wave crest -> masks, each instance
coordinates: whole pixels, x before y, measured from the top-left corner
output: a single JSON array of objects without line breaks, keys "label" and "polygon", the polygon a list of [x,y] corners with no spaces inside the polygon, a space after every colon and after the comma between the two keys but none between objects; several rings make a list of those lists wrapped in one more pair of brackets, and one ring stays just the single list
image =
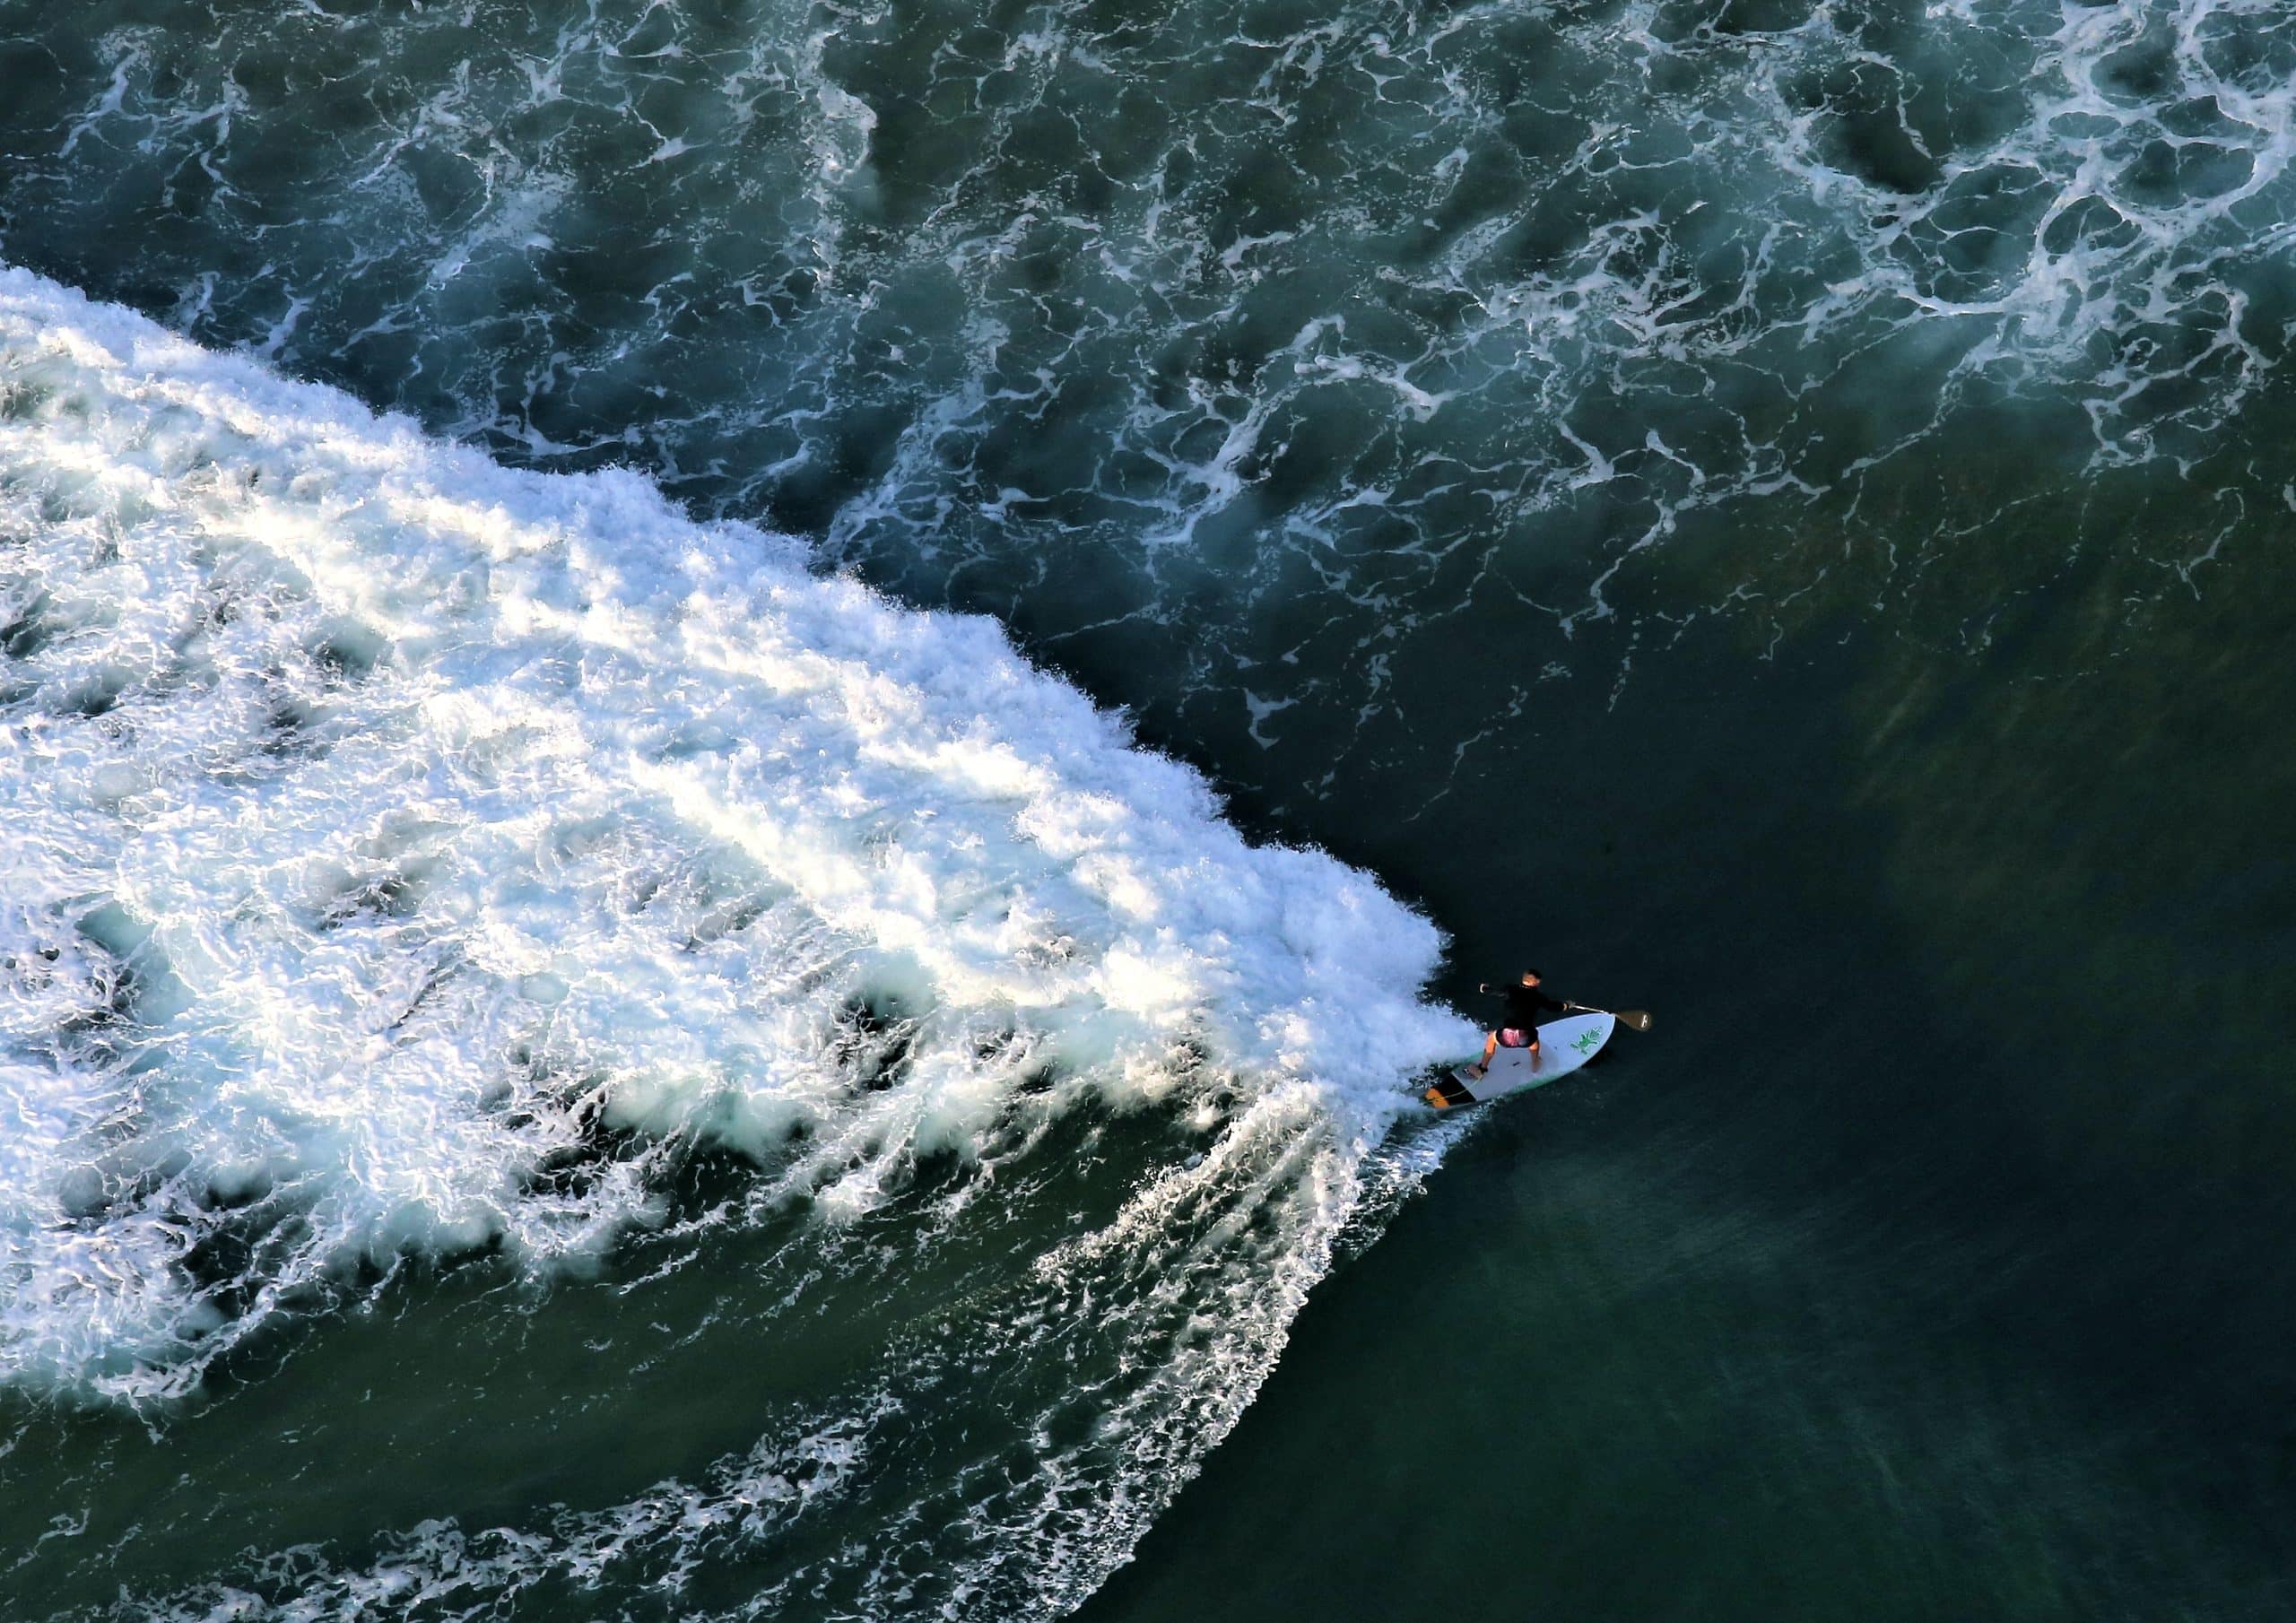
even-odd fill
[{"label": "wave crest", "polygon": [[905,1187],[920,1156],[993,1162],[1083,1097],[1120,1107],[1173,1101],[1213,1123],[1304,1088],[1324,1139],[1376,1141],[1409,1072],[1465,1045],[1463,1023],[1419,998],[1441,945],[1433,927],[1322,854],[1245,844],[1194,772],[1132,746],[1121,722],[1023,663],[990,621],[900,610],[850,580],[813,578],[790,544],[741,525],[690,523],[634,475],[509,472],[331,392],[192,347],[139,317],[13,270],[0,276],[0,561],[8,882],[0,907],[0,1378],[144,1400],[187,1392],[213,1359],[265,1325],[413,1255],[495,1247],[535,1268],[577,1261],[660,1210],[663,1164],[696,1141],[735,1148],[756,1162],[755,1203],[864,1213]]}]

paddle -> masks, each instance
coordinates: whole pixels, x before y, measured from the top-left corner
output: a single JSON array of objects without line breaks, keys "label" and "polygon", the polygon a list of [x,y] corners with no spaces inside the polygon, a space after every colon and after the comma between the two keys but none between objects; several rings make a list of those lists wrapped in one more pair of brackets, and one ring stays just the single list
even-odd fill
[{"label": "paddle", "polygon": [[[1639,1010],[1619,1011],[1609,1011],[1572,1002],[1565,1002],[1562,1006],[1567,1011],[1610,1013],[1617,1021],[1638,1032],[1646,1032],[1651,1028],[1652,1017],[1648,1011]],[[1488,983],[1478,983],[1478,992],[1486,995],[1505,996],[1505,986],[1495,987]]]},{"label": "paddle", "polygon": [[1565,1008],[1580,1011],[1610,1013],[1621,1024],[1638,1032],[1646,1032],[1651,1028],[1652,1017],[1648,1011],[1639,1010],[1618,1011],[1608,1011],[1574,1002],[1566,1002]]}]

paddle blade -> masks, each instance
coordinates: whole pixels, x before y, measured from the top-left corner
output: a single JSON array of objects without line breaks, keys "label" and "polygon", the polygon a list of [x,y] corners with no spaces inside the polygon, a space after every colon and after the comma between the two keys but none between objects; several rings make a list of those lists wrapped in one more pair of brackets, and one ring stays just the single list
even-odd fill
[{"label": "paddle blade", "polygon": [[1651,1028],[1652,1016],[1648,1011],[1637,1010],[1616,1012],[1615,1019],[1621,1023],[1639,1032],[1645,1032]]}]

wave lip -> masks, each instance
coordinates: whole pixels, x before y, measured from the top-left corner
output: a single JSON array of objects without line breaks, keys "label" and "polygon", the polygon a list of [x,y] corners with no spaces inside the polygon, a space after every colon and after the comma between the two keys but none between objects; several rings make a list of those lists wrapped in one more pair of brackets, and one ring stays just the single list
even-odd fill
[{"label": "wave lip", "polygon": [[[650,1158],[700,1138],[751,1152],[774,1191],[841,1213],[873,1209],[918,1154],[987,1155],[1083,1096],[1125,1106],[1171,1097],[1216,1071],[1231,1101],[1295,1087],[1375,1138],[1405,1075],[1463,1044],[1461,1023],[1418,995],[1441,945],[1433,927],[1320,853],[1246,845],[1192,770],[1133,746],[1120,721],[1023,662],[990,621],[899,609],[850,580],[813,578],[794,544],[739,524],[690,522],[636,475],[517,473],[240,357],[208,353],[135,317],[13,268],[0,277],[0,617],[7,621],[0,755],[7,881],[0,907],[0,1378],[140,1400],[187,1391],[212,1357],[352,1273],[408,1254],[498,1245],[539,1267],[591,1254],[657,1201]],[[601,1130],[639,1146],[563,1176]],[[244,1261],[217,1278],[214,1239],[228,1228]]]}]

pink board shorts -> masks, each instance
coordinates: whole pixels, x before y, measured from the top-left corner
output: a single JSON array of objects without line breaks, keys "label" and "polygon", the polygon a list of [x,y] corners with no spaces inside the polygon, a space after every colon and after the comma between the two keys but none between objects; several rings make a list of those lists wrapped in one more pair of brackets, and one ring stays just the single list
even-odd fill
[{"label": "pink board shorts", "polygon": [[1520,1048],[1531,1046],[1534,1041],[1534,1034],[1519,1028],[1505,1028],[1499,1029],[1497,1035],[1499,1046],[1512,1048]]}]

